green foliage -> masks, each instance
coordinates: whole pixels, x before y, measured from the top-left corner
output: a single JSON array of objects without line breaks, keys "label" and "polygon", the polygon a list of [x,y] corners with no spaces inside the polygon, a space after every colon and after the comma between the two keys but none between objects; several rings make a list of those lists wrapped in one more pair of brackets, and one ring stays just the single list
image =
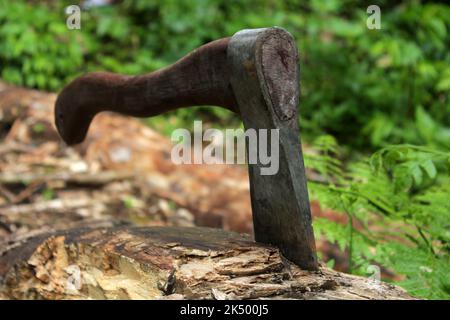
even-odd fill
[{"label": "green foliage", "polygon": [[61,19],[63,15],[52,11],[42,5],[31,6],[20,2],[0,0],[0,77],[11,83],[31,87],[54,90],[58,89],[67,82],[68,78],[80,71],[83,63],[81,44],[75,33],[69,33],[65,25],[65,20]]},{"label": "green foliage", "polygon": [[422,143],[415,133],[415,125],[413,121],[416,109],[421,106],[439,123],[448,126],[450,107],[448,99],[448,90],[442,90],[447,82],[447,77],[443,72],[449,66],[448,33],[450,22],[449,7],[432,3],[422,4],[417,1],[405,1],[397,5],[393,5],[386,2],[377,3],[381,8],[381,30],[368,30],[361,21],[365,21],[367,15],[361,9],[366,7],[361,2],[341,1],[333,9],[320,11],[316,9],[298,19],[300,48],[303,53],[303,90],[302,113],[305,119],[303,126],[308,129],[317,133],[324,130],[338,137],[340,141],[362,147],[367,145],[367,139],[376,147],[389,143]]},{"label": "green foliage", "polygon": [[349,271],[365,276],[369,264],[379,264],[406,278],[400,284],[412,294],[421,297],[450,299],[450,152],[444,152],[434,148],[411,145],[389,146],[378,151],[369,159],[363,158],[345,165],[336,159],[339,149],[331,137],[320,137],[316,141],[314,150],[319,150],[319,154],[307,154],[305,161],[307,167],[327,178],[309,182],[311,197],[320,201],[321,205],[346,214],[349,218],[347,224],[339,224],[323,218],[316,219],[314,224],[316,235],[338,244],[341,249],[349,251]]},{"label": "green foliage", "polygon": [[132,209],[136,207],[137,198],[131,196],[127,196],[122,200],[124,205],[126,209]]},{"label": "green foliage", "polygon": [[[406,143],[421,144],[430,142],[448,145],[450,133],[446,127],[450,126],[448,92],[450,88],[450,52],[449,47],[450,7],[442,3],[411,1],[392,2],[378,1],[381,11],[381,30],[366,29],[367,9],[370,1],[343,0],[311,1],[292,0],[284,1],[262,0],[171,0],[165,1],[143,0],[124,0],[114,5],[83,10],[81,14],[81,30],[68,30],[65,25],[64,7],[70,5],[71,1],[49,1],[44,4],[31,4],[24,0],[9,1],[0,0],[0,77],[11,83],[49,90],[58,90],[71,79],[83,72],[100,70],[132,74],[149,72],[173,62],[198,46],[242,29],[277,25],[288,29],[297,40],[301,56],[302,74],[302,94],[301,105],[302,127],[307,137],[314,137],[325,132],[337,136],[340,141],[360,148],[381,147],[390,143]],[[169,117],[175,126],[189,126],[194,119],[205,117],[231,124],[239,123],[231,113],[218,114],[208,108],[197,108],[188,112],[178,111],[149,121],[152,125],[163,126]],[[428,125],[430,119],[434,124],[432,129]]]},{"label": "green foliage", "polygon": [[42,195],[43,199],[47,201],[51,200],[55,198],[55,194],[54,190],[53,190],[49,188],[45,188],[42,192]]}]

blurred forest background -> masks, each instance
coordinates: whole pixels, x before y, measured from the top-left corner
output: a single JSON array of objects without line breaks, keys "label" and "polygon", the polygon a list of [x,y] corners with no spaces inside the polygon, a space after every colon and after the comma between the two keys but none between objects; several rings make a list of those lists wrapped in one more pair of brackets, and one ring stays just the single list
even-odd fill
[{"label": "blurred forest background", "polygon": [[[67,16],[64,9],[73,1],[50,1],[0,0],[0,78],[10,84],[56,92],[78,75],[91,71],[108,71],[129,74],[146,73],[168,65],[204,43],[234,34],[237,30],[277,25],[287,29],[296,38],[301,58],[300,126],[303,142],[313,150],[306,153],[306,166],[319,177],[309,181],[310,197],[324,209],[343,213],[346,219],[344,224],[321,217],[313,219],[316,236],[336,244],[349,260],[345,271],[362,275],[368,274],[372,265],[380,265],[396,275],[384,280],[397,282],[412,294],[424,298],[450,298],[450,54],[450,6],[443,1],[427,1],[279,0],[134,0],[113,1],[107,6],[88,6],[88,0],[81,13],[81,30],[68,30],[65,23]],[[143,121],[157,131],[168,134],[178,127],[192,128],[192,120],[201,119],[216,127],[237,127],[242,124],[232,113],[220,108],[197,107],[176,111]],[[366,27],[367,7],[375,3],[381,7],[381,30],[370,30]],[[327,265],[333,268],[335,261],[329,258]]]}]

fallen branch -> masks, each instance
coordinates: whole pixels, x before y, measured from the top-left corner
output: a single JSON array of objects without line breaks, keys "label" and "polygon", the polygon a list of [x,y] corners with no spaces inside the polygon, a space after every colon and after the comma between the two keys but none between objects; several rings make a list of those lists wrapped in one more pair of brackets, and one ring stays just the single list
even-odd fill
[{"label": "fallen branch", "polygon": [[128,172],[106,171],[95,173],[90,172],[82,173],[76,173],[64,171],[65,172],[47,173],[10,173],[6,172],[0,174],[0,184],[6,184],[4,185],[13,184],[28,183],[34,181],[41,181],[46,182],[58,180],[59,181],[63,181],[67,183],[71,183],[83,185],[102,185],[121,180],[125,180],[133,177],[133,174]]}]

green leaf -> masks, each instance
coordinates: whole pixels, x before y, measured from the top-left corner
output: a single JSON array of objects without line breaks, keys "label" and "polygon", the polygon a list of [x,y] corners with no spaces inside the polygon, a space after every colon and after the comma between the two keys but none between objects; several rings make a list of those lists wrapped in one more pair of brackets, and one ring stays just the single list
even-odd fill
[{"label": "green leaf", "polygon": [[415,185],[418,186],[419,186],[422,184],[423,180],[423,173],[419,165],[413,165],[411,169],[411,173],[413,177]]},{"label": "green leaf", "polygon": [[419,165],[421,165],[421,166],[430,178],[433,179],[436,177],[437,173],[436,167],[431,159],[429,159]]}]

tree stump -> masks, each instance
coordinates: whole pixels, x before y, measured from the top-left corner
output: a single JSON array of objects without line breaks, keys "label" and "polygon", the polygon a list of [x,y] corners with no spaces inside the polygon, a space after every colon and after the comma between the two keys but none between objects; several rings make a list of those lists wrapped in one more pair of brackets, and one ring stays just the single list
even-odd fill
[{"label": "tree stump", "polygon": [[0,297],[4,299],[221,299],[412,299],[400,288],[377,280],[344,274],[322,267],[316,272],[305,271],[285,259],[276,248],[255,242],[247,235],[210,228],[168,227],[138,227],[120,226],[114,227],[80,228],[51,232],[15,240],[1,246],[0,259]]}]

